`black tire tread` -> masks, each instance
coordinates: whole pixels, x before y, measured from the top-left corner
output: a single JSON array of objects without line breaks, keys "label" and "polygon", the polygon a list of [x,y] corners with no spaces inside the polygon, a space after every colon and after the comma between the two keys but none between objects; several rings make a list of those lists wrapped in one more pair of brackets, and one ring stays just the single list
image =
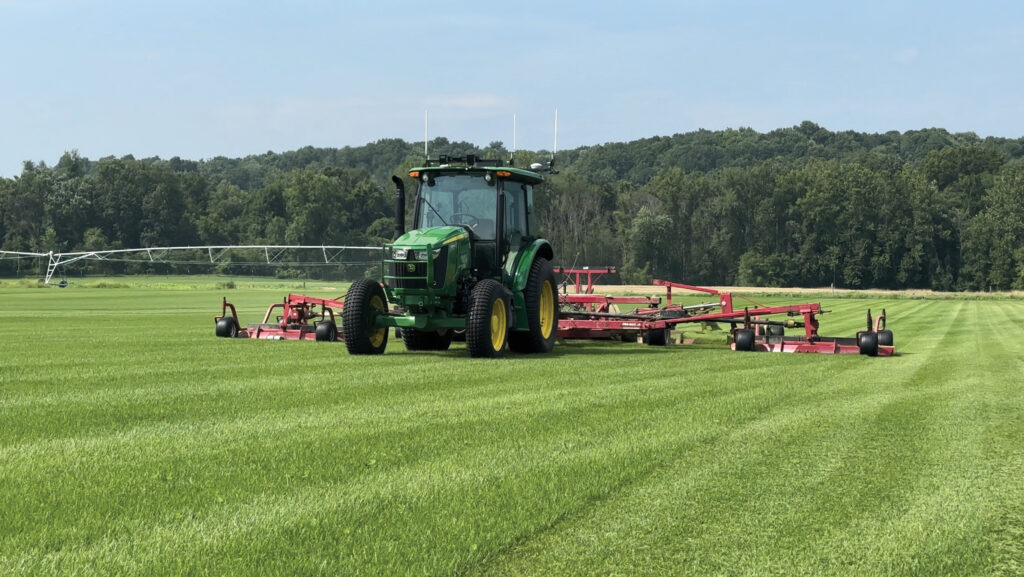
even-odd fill
[{"label": "black tire tread", "polygon": [[490,335],[490,315],[494,300],[499,298],[505,301],[506,315],[508,319],[508,301],[505,295],[505,288],[499,283],[492,279],[483,279],[473,287],[470,297],[470,311],[467,319],[466,340],[470,355],[477,358],[496,358],[502,356],[508,344],[508,338],[505,339],[505,346],[500,350],[494,350]]},{"label": "black tire tread", "polygon": [[753,351],[754,347],[755,337],[753,329],[739,329],[734,332],[735,351]]},{"label": "black tire tread", "polygon": [[386,347],[389,331],[384,331],[384,338],[381,346],[375,347],[369,339],[370,329],[369,323],[370,317],[370,301],[374,295],[379,296],[386,304],[386,298],[383,290],[378,282],[372,279],[359,279],[351,285],[346,295],[344,308],[342,312],[342,326],[346,348],[350,354],[382,354]]},{"label": "black tire tread", "polygon": [[217,320],[215,331],[216,336],[224,338],[231,338],[237,336],[237,327],[235,319],[230,316],[225,316]]},{"label": "black tire tread", "polygon": [[[509,345],[512,350],[519,353],[547,353],[551,351],[557,336],[558,299],[557,294],[557,284],[553,270],[549,262],[544,257],[536,257],[531,265],[528,280],[523,292],[525,306],[529,327],[528,331],[512,331],[509,335]],[[544,280],[548,280],[554,292],[553,297],[555,323],[551,335],[547,338],[542,337],[540,329],[540,310],[541,292]]]}]

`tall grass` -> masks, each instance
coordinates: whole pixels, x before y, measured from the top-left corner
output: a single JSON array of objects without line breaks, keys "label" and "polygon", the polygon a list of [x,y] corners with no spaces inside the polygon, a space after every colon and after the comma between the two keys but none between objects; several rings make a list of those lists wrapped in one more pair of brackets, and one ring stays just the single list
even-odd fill
[{"label": "tall grass", "polygon": [[[445,353],[410,353],[394,340],[383,357],[349,357],[341,344],[216,339],[212,323],[223,289],[165,289],[69,290],[3,289],[0,320],[0,574],[534,575],[797,574],[941,575],[1018,574],[1024,569],[1024,394],[1024,302],[1017,300],[903,300],[894,298],[823,300],[834,313],[823,318],[823,333],[851,334],[863,325],[865,308],[887,308],[900,356],[893,358],[733,353],[720,333],[707,333],[695,345],[660,348],[611,343],[562,343],[551,356],[514,356],[494,362],[469,359],[461,347]],[[238,305],[243,322],[255,322],[282,291],[240,284],[227,295]]]}]

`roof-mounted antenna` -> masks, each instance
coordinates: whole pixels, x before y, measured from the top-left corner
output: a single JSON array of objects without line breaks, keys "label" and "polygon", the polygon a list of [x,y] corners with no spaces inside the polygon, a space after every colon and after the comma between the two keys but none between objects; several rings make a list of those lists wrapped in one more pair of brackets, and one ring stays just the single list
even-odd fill
[{"label": "roof-mounted antenna", "polygon": [[515,166],[514,159],[515,153],[517,149],[517,117],[515,113],[513,115],[513,140],[512,149],[509,162],[509,166]]},{"label": "roof-mounted antenna", "polygon": [[428,112],[429,111],[425,110],[424,123],[424,160],[429,159],[428,150]]}]

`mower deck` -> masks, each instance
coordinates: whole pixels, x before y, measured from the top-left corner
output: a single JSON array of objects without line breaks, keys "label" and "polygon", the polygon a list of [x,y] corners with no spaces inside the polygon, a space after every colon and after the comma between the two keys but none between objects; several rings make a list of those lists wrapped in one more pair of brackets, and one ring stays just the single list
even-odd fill
[{"label": "mower deck", "polygon": [[[682,325],[692,323],[728,323],[730,327],[729,341],[731,350],[790,353],[857,354],[886,357],[895,355],[891,331],[886,329],[885,311],[875,319],[868,310],[866,329],[851,337],[827,337],[818,334],[819,316],[826,313],[818,302],[788,305],[733,308],[733,294],[714,289],[660,280],[652,281],[666,290],[665,305],[658,296],[619,296],[594,294],[594,281],[604,275],[617,272],[611,267],[574,269],[555,267],[555,272],[566,275],[576,290],[575,295],[564,291],[558,295],[560,307],[557,330],[559,339],[606,339],[636,342],[640,340],[649,345],[662,346],[671,343],[671,331]],[[344,301],[340,299],[328,299],[289,294],[284,300],[269,307],[262,322],[241,327],[233,304],[223,299],[221,316],[214,316],[217,336],[280,340],[312,340],[333,342],[342,340],[339,328]],[[672,289],[703,293],[715,297],[713,302],[685,306],[672,303]],[[803,329],[803,335],[785,335],[785,329]],[[632,312],[620,312],[619,305],[637,306]]]}]

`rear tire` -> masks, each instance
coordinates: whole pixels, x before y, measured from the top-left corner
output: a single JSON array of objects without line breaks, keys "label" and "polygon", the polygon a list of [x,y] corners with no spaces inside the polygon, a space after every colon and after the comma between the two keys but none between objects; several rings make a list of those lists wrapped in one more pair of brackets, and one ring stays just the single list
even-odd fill
[{"label": "rear tire", "polygon": [[734,335],[735,351],[753,351],[755,339],[754,331],[751,329],[739,329],[735,331]]},{"label": "rear tire", "polygon": [[860,354],[870,356],[877,356],[878,351],[879,339],[878,334],[874,332],[863,332],[858,335],[858,346]]},{"label": "rear tire", "polygon": [[346,295],[344,308],[342,312],[344,337],[347,350],[351,354],[382,354],[386,348],[389,332],[388,327],[374,327],[376,316],[387,314],[387,303],[386,296],[380,284],[372,279],[360,279],[351,285]]},{"label": "rear tire", "polygon": [[558,305],[556,281],[552,266],[545,258],[537,257],[532,264],[523,294],[528,325],[528,331],[514,331],[509,336],[509,344],[512,350],[519,353],[547,353],[552,351],[557,334]]},{"label": "rear tire", "polygon": [[483,279],[473,288],[470,297],[470,311],[468,316],[466,333],[467,347],[472,357],[483,358],[494,358],[501,357],[507,348],[508,338],[509,307],[506,289],[494,279]]},{"label": "rear tire", "polygon": [[225,316],[217,320],[216,324],[215,333],[217,337],[228,338],[233,338],[237,336],[238,329],[234,318],[229,316]]}]

